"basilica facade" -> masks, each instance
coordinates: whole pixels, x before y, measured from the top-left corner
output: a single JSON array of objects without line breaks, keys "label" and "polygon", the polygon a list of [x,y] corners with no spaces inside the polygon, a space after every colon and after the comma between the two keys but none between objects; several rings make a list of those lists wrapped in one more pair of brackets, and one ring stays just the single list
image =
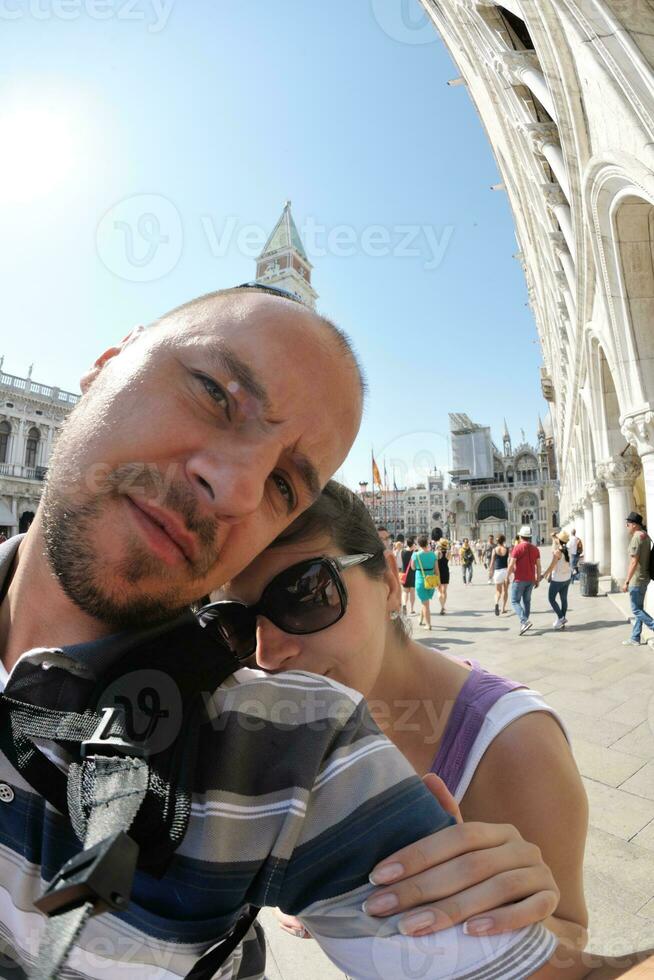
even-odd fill
[{"label": "basilica facade", "polygon": [[513,539],[522,525],[530,525],[534,541],[549,541],[560,520],[556,466],[553,433],[548,419],[544,424],[539,421],[536,443],[530,444],[522,432],[520,441],[515,447],[505,423],[501,449],[491,441],[493,475],[484,479],[474,479],[453,473],[448,484],[440,471],[431,472],[424,482],[402,489],[377,489],[372,493],[367,482],[359,484],[362,498],[377,525],[384,525],[393,533],[408,535],[426,534],[431,537],[442,535],[452,540],[487,538],[489,534],[503,534],[509,539]]},{"label": "basilica facade", "polygon": [[561,490],[561,523],[582,535],[586,556],[617,584],[624,579],[627,565],[625,515],[634,508],[654,522],[654,66],[654,7],[651,3],[599,0],[421,0],[460,70],[453,97],[465,86],[478,111],[491,144],[515,220],[518,250],[542,347],[542,390],[550,405]]}]

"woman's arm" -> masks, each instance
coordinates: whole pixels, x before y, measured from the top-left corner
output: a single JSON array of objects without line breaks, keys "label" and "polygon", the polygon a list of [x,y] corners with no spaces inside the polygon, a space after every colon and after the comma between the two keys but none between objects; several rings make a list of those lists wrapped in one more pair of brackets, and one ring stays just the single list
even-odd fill
[{"label": "woman's arm", "polygon": [[550,565],[547,569],[542,575],[541,578],[547,578],[552,572],[556,566],[561,556],[561,552],[554,552]]},{"label": "woman's arm", "polygon": [[588,917],[583,888],[583,860],[588,822],[588,804],[579,773],[570,748],[556,720],[545,711],[528,713],[513,722],[491,743],[461,804],[464,820],[481,820],[514,825],[524,839],[540,849],[544,861],[551,870],[560,892],[560,899],[554,914],[544,922],[556,934],[580,944],[581,949],[585,943]]},{"label": "woman's arm", "polygon": [[491,559],[489,567],[489,580],[493,576],[495,561],[496,553],[496,549],[494,548],[491,555]]}]

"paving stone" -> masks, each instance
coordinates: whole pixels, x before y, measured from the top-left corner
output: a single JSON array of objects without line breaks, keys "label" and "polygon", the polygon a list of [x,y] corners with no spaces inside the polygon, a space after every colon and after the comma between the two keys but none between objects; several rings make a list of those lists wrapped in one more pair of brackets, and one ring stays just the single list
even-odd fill
[{"label": "paving stone", "polygon": [[626,842],[607,832],[593,826],[589,828],[584,866],[584,873],[588,904],[593,904],[591,894],[602,894],[605,898],[618,892],[620,896],[620,906],[627,912],[640,914],[643,907],[654,898],[654,853],[631,842]]},{"label": "paving stone", "polygon": [[592,826],[597,827],[627,841],[632,839],[654,819],[654,802],[605,785],[594,780],[582,777],[590,805],[590,822]]},{"label": "paving stone", "polygon": [[632,843],[638,846],[649,850],[654,851],[654,821],[652,821],[641,831],[633,838]]},{"label": "paving stone", "polygon": [[619,786],[622,790],[648,799],[654,801],[654,763],[650,762],[629,778]]},{"label": "paving stone", "polygon": [[615,703],[609,698],[598,692],[591,693],[580,691],[559,691],[549,696],[548,701],[553,707],[562,712],[570,710],[582,715],[586,715],[592,718],[605,718],[607,714],[615,708]]},{"label": "paving stone", "polygon": [[[654,758],[654,733],[648,720],[638,725],[630,732],[619,738],[614,742],[608,744],[617,751],[622,751],[639,756],[647,760]],[[607,723],[613,724],[613,721]]]},{"label": "paving stone", "polygon": [[641,758],[612,750],[581,738],[574,738],[573,743],[573,753],[580,771],[582,775],[612,787],[617,787],[647,765]]}]

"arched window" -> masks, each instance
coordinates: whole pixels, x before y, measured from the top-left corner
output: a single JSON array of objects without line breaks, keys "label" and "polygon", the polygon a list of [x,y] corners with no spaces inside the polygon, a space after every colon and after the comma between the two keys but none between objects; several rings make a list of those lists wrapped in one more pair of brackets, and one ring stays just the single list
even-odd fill
[{"label": "arched window", "polygon": [[8,462],[8,449],[9,439],[11,432],[11,425],[6,421],[2,421],[0,424],[0,463]]},{"label": "arched window", "polygon": [[37,455],[40,438],[40,432],[36,427],[32,427],[29,431],[26,443],[25,465],[29,468],[35,468],[37,464]]},{"label": "arched window", "polygon": [[507,520],[507,511],[505,503],[501,498],[494,496],[487,496],[480,502],[477,513],[477,519],[480,521],[490,518],[495,518],[499,520]]}]

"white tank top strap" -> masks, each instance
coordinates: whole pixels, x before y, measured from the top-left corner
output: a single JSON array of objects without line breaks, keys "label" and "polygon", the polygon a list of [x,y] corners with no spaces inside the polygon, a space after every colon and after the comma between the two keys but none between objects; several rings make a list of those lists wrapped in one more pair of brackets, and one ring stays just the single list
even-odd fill
[{"label": "white tank top strap", "polygon": [[527,714],[537,711],[547,712],[556,720],[568,742],[571,742],[570,736],[559,714],[547,704],[540,692],[526,688],[519,688],[505,694],[497,700],[487,713],[478,734],[468,755],[465,766],[454,795],[457,802],[461,802],[486,751],[496,737],[515,720]]}]

